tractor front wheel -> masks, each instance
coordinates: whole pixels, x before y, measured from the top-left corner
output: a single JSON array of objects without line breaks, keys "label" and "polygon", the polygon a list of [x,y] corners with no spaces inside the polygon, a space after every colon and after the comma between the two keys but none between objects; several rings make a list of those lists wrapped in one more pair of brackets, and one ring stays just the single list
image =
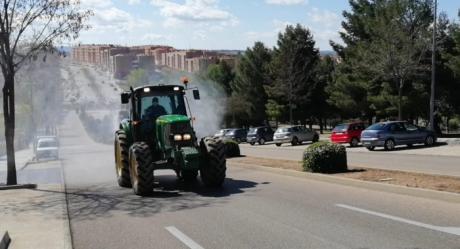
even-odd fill
[{"label": "tractor front wheel", "polygon": [[115,133],[114,149],[115,153],[115,166],[117,178],[118,185],[121,187],[127,187],[127,188],[131,187],[131,183],[129,169],[129,150],[127,142],[126,133],[122,130],[120,130]]},{"label": "tractor front wheel", "polygon": [[151,164],[152,160],[151,153],[149,147],[146,143],[142,142],[132,144],[130,151],[130,174],[131,182],[133,190],[136,195],[144,196],[152,193],[153,191],[154,183],[153,168]]},{"label": "tractor front wheel", "polygon": [[202,152],[204,155],[204,161],[200,169],[200,173],[201,179],[205,186],[210,187],[218,187],[222,185],[224,181],[226,174],[226,168],[225,147],[222,141],[211,138],[204,138],[201,143]]},{"label": "tractor front wheel", "polygon": [[196,181],[198,175],[198,171],[193,170],[187,171],[185,171],[185,170],[181,172],[181,176],[184,182],[185,181],[187,183],[191,183]]}]

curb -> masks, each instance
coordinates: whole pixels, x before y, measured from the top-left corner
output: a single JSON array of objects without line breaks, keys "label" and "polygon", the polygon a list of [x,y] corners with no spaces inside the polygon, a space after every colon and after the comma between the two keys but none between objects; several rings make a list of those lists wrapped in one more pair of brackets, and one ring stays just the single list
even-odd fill
[{"label": "curb", "polygon": [[18,184],[16,185],[2,185],[0,186],[0,190],[5,190],[22,189],[35,189],[37,188],[37,184]]},{"label": "curb", "polygon": [[61,186],[64,196],[64,202],[66,215],[65,216],[65,222],[64,220],[65,226],[64,228],[65,232],[64,237],[65,249],[72,249],[73,247],[73,241],[70,221],[69,206],[69,202],[67,194],[67,190],[65,182],[65,177],[64,168],[61,160],[60,159],[61,179],[62,181]]},{"label": "curb", "polygon": [[268,167],[264,166],[241,163],[228,162],[230,166],[242,167],[242,168],[258,170],[282,175],[312,180],[344,185],[366,189],[411,196],[431,199],[454,203],[460,203],[460,194],[455,193],[409,187],[406,187],[398,185],[393,185],[382,183],[365,181],[321,174],[303,172],[292,170]]}]

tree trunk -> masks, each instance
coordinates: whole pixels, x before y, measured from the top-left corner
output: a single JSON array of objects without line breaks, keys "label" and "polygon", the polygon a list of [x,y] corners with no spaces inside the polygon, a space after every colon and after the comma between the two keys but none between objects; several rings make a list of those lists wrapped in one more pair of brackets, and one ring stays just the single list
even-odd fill
[{"label": "tree trunk", "polygon": [[450,116],[447,116],[446,119],[446,134],[449,134],[450,130],[449,131],[449,126]]},{"label": "tree trunk", "polygon": [[16,185],[17,183],[16,167],[15,162],[14,136],[15,124],[15,112],[14,89],[14,73],[8,72],[4,76],[5,81],[3,89],[3,107],[4,115],[5,137],[6,142],[7,164],[7,185]]},{"label": "tree trunk", "polygon": [[321,118],[319,118],[320,133],[321,134],[323,134],[323,127],[324,129],[323,124],[323,119]]},{"label": "tree trunk", "polygon": [[401,121],[402,119],[402,99],[403,83],[404,83],[403,79],[400,79],[398,90],[398,120]]}]

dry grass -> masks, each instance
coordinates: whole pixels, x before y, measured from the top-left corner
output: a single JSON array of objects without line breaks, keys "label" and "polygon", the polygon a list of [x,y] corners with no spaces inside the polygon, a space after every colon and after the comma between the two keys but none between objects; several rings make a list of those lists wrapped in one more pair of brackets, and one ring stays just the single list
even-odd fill
[{"label": "dry grass", "polygon": [[[456,177],[407,172],[399,171],[364,168],[352,168],[349,172],[334,174],[334,176],[342,177],[360,180],[385,183],[410,187],[421,188],[442,191],[460,193],[460,178]],[[300,161],[284,160],[270,159],[254,157],[241,157],[237,158],[229,159],[230,162],[249,164],[277,168],[288,169],[302,171],[302,165]]]}]

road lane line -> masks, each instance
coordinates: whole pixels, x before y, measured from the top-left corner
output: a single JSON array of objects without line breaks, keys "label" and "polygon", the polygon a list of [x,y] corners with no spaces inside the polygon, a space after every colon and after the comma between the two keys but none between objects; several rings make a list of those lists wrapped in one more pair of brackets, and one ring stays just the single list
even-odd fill
[{"label": "road lane line", "polygon": [[347,205],[343,204],[336,204],[337,207],[339,207],[355,211],[372,215],[400,222],[433,230],[460,236],[460,227],[445,227],[432,225],[420,222],[407,219],[382,213],[376,212]]},{"label": "road lane line", "polygon": [[175,227],[173,226],[169,226],[164,228],[171,233],[174,236],[188,247],[191,249],[205,249],[202,247],[190,238]]}]

